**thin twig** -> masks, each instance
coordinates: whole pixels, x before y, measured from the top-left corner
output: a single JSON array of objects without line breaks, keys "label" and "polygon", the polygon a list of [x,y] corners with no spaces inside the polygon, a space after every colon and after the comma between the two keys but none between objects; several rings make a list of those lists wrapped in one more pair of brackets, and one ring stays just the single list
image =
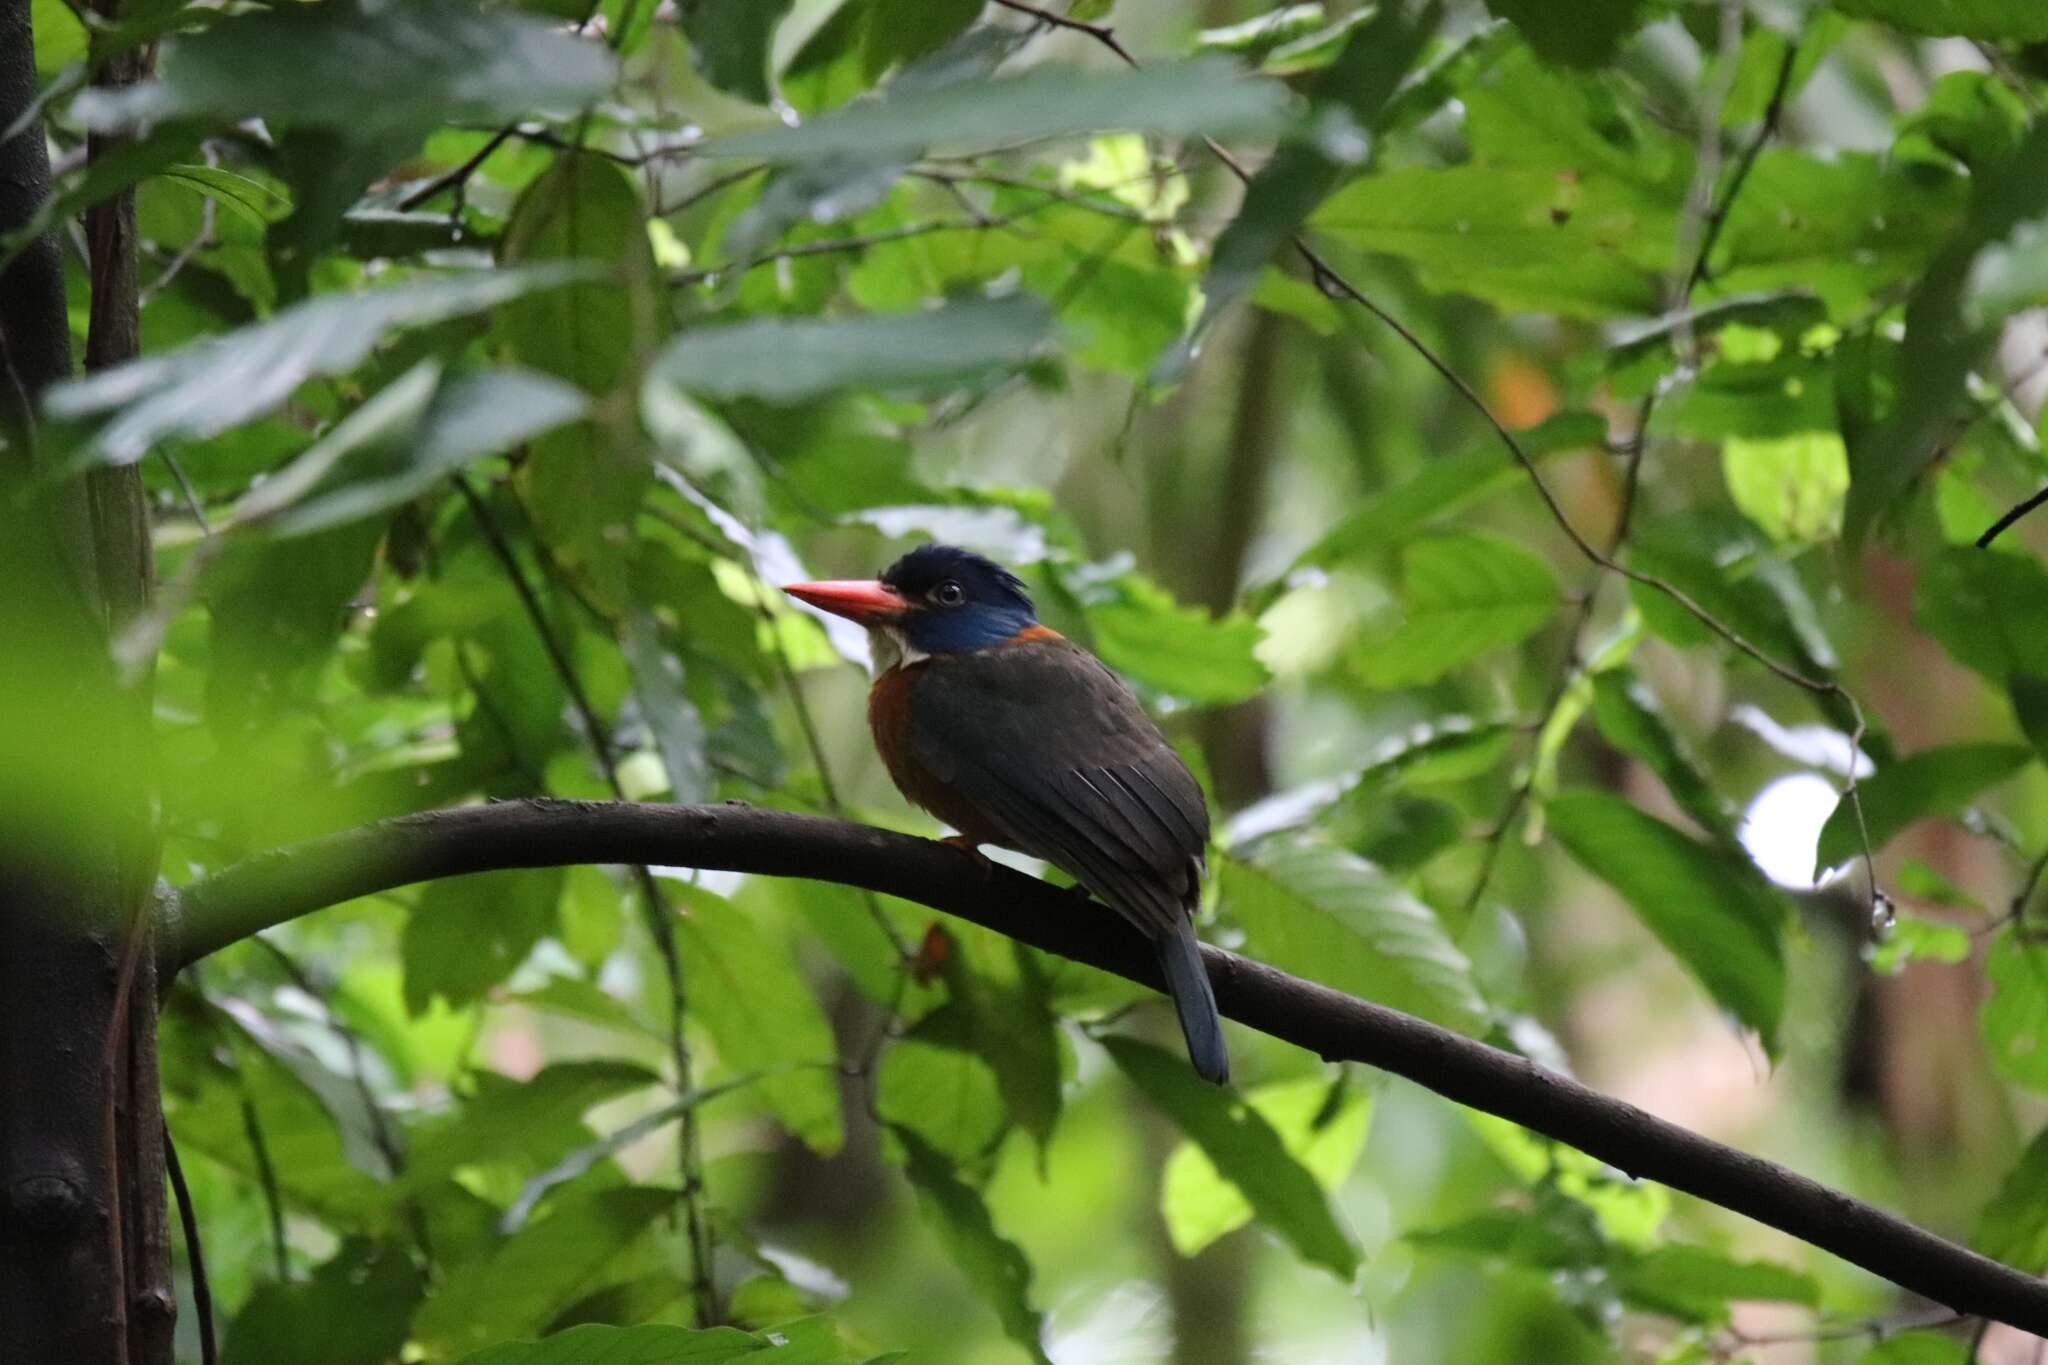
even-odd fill
[{"label": "thin twig", "polygon": [[214,1308],[201,1237],[191,1193],[167,1122],[162,1132],[167,1174],[179,1215],[192,1291],[194,1320],[199,1342],[201,1365],[217,1365],[218,1353]]},{"label": "thin twig", "polygon": [[240,1110],[245,1136],[249,1143],[260,1189],[266,1206],[277,1281],[284,1283],[290,1280],[288,1253],[281,1192],[259,1116],[246,1084],[240,1087]]},{"label": "thin twig", "polygon": [[1075,19],[1020,0],[996,0],[997,4],[1014,12],[1026,15],[1047,26],[1083,33],[1105,46],[1133,68],[1139,64],[1116,35],[1113,26]]},{"label": "thin twig", "polygon": [[2006,512],[1979,536],[1974,544],[1979,549],[1989,548],[2001,534],[2033,511],[2048,502],[2048,487],[2044,487]]}]

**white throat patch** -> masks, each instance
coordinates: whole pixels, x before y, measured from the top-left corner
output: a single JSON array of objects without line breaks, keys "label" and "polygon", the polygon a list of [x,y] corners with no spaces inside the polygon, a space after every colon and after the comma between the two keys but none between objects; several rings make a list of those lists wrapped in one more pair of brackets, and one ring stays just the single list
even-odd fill
[{"label": "white throat patch", "polygon": [[881,626],[868,631],[875,677],[896,668],[918,663],[930,657],[927,652],[916,649],[907,639],[902,631],[892,626]]}]

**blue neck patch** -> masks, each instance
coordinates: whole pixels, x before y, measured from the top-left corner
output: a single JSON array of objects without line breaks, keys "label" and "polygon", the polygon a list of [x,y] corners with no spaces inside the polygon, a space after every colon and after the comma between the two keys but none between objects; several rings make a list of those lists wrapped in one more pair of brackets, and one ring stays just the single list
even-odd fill
[{"label": "blue neck patch", "polygon": [[969,652],[1001,645],[1036,622],[1035,613],[1027,606],[973,604],[961,609],[914,612],[902,625],[903,635],[913,648],[928,655]]}]

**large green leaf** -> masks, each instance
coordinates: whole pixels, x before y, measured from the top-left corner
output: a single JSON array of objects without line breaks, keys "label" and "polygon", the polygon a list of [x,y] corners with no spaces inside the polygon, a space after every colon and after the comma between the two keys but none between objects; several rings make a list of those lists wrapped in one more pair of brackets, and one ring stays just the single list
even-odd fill
[{"label": "large green leaf", "polygon": [[1663,783],[1677,805],[1707,833],[1727,846],[1735,847],[1738,814],[1730,800],[1717,790],[1678,734],[1654,694],[1628,670],[1618,668],[1599,673],[1593,680],[1592,714],[1605,740],[1644,763]]},{"label": "large green leaf", "polygon": [[1100,71],[1044,66],[1002,79],[934,85],[873,102],[857,103],[798,125],[733,134],[706,145],[708,154],[787,162],[831,157],[917,156],[936,144],[971,148],[1119,129],[1167,135],[1268,136],[1285,131],[1290,121],[1285,90],[1276,83],[1248,76],[1234,62],[1206,59],[1178,64],[1155,64],[1140,70]]},{"label": "large green leaf", "polygon": [[[255,488],[237,507],[237,520],[260,516],[264,529],[273,536],[303,535],[372,517],[427,494],[452,472],[483,456],[500,453],[581,416],[589,404],[584,392],[538,372],[506,367],[440,378],[436,369],[425,366],[419,373],[429,392],[416,394],[401,391],[405,378],[387,387],[276,475]],[[395,405],[378,404],[388,393]]]},{"label": "large green leaf", "polygon": [[2048,676],[2048,615],[2038,608],[2048,597],[2048,571],[2033,555],[1984,551],[1969,547],[1949,547],[1923,566],[1915,586],[1914,623],[1938,640],[1953,658],[1996,682]]},{"label": "large green leaf", "polygon": [[594,1107],[655,1086],[660,1078],[646,1068],[615,1057],[553,1063],[522,1083],[490,1075],[464,1103],[423,1126],[415,1134],[403,1177],[406,1189],[421,1192],[465,1169],[504,1163],[523,1173],[556,1162],[590,1140],[581,1116]]},{"label": "large green leaf", "polygon": [[615,64],[602,45],[573,38],[555,26],[508,8],[480,9],[456,0],[410,0],[403,4],[372,5],[360,0],[334,0],[241,13],[171,43],[159,78],[124,88],[104,87],[81,94],[71,105],[76,116],[102,130],[189,119],[225,123],[260,117],[273,129],[309,127],[333,130],[360,139],[421,132],[440,123],[467,121],[497,124],[526,114],[575,112],[612,86]]},{"label": "large green leaf", "polygon": [[850,318],[761,319],[685,332],[667,345],[649,375],[650,401],[660,401],[654,386],[669,386],[714,398],[754,398],[790,405],[851,388],[922,392],[966,385],[1023,366],[1051,336],[1051,315],[1043,302],[1024,294],[1000,299],[963,301],[926,311]]},{"label": "large green leaf", "polygon": [[[1337,185],[1346,168],[1313,142],[1295,142],[1284,147],[1248,182],[1239,212],[1216,241],[1203,285],[1204,309],[1190,335],[1159,367],[1160,377],[1177,378],[1184,373],[1209,325],[1223,312],[1252,289],[1260,275],[1315,208]],[[1316,78],[1311,97],[1346,108],[1363,128],[1374,128],[1385,104],[1436,28],[1440,13],[1433,3],[1411,16],[1404,6],[1387,6],[1350,31],[1335,62]]]},{"label": "large green leaf", "polygon": [[1622,41],[1649,17],[1652,8],[1648,0],[1588,0],[1566,7],[1539,0],[1487,0],[1488,9],[1496,16],[1513,22],[1533,48],[1548,59],[1592,68],[1612,60]]},{"label": "large green leaf", "polygon": [[438,998],[458,1007],[470,1004],[510,976],[537,944],[553,930],[562,883],[561,871],[520,869],[438,880],[428,886],[406,924],[401,945],[407,1009],[419,1016]]},{"label": "large green leaf", "polygon": [[1287,1239],[1304,1259],[1347,1281],[1358,1268],[1359,1253],[1335,1222],[1326,1197],[1313,1174],[1288,1149],[1267,1119],[1233,1092],[1200,1081],[1179,1056],[1129,1038],[1109,1036],[1102,1043],[1128,1081],[1168,1116],[1200,1148],[1220,1175],[1238,1189],[1264,1224]]},{"label": "large green leaf", "polygon": [[1881,20],[1908,31],[1933,36],[1955,36],[1992,41],[2036,41],[2048,39],[2048,12],[2032,0],[1831,0],[1835,7],[1854,16]]},{"label": "large green leaf", "polygon": [[948,1004],[927,1016],[904,1038],[888,1048],[882,1059],[876,1089],[876,1111],[884,1121],[899,1129],[910,1131],[956,1164],[981,1159],[1007,1128],[1008,1113],[995,1067],[974,1048],[974,1026],[962,1011]]},{"label": "large green leaf", "polygon": [[1602,793],[1574,792],[1554,798],[1547,807],[1550,826],[1575,859],[1615,888],[1651,930],[1723,1007],[1759,1035],[1773,1052],[1784,1004],[1785,968],[1780,936],[1785,919],[1784,903],[1753,869],[1721,850],[1703,846],[1621,798]]},{"label": "large green leaf", "polygon": [[1865,832],[1873,854],[1913,823],[1926,818],[1956,815],[1985,789],[2013,775],[2032,758],[2031,750],[2022,746],[1993,743],[1949,745],[1921,751],[1884,766],[1858,784],[1862,821],[1859,827],[1855,805],[1844,798],[1830,816],[1820,834],[1816,854],[1816,872],[1842,864],[1861,854]]},{"label": "large green leaf", "polygon": [[1032,1271],[1022,1252],[997,1231],[981,1195],[961,1179],[945,1156],[907,1128],[891,1130],[905,1152],[905,1172],[918,1193],[920,1206],[939,1234],[953,1262],[997,1314],[1007,1335],[1041,1365],[1051,1365],[1041,1343],[1045,1324],[1031,1301]]},{"label": "large green leaf", "polygon": [[682,28],[691,45],[691,56],[710,83],[752,103],[765,104],[770,101],[769,58],[775,30],[790,9],[794,0],[686,0],[682,7]]},{"label": "large green leaf", "polygon": [[298,1365],[350,1365],[398,1356],[406,1340],[408,1325],[424,1289],[423,1275],[401,1248],[352,1237],[304,1282],[268,1281],[260,1285],[236,1314],[221,1351],[221,1365],[268,1365],[288,1359]]},{"label": "large green leaf", "polygon": [[2030,1275],[2048,1270],[2048,1130],[2037,1134],[2005,1176],[1996,1194],[1983,1208],[1972,1241],[1978,1251]]},{"label": "large green leaf", "polygon": [[1546,562],[1511,541],[1475,533],[1448,533],[1419,538],[1403,546],[1401,606],[1398,619],[1353,655],[1353,669],[1371,686],[1396,687],[1426,683],[1491,650],[1519,643],[1540,628],[1561,605],[1561,589]]},{"label": "large green leaf", "polygon": [[1972,190],[1967,218],[1922,274],[1906,305],[1898,393],[1890,412],[1867,435],[1850,445],[1851,481],[1843,529],[1852,546],[1900,502],[1899,496],[1946,447],[1945,435],[1965,397],[1971,371],[1989,351],[2004,321],[2003,314],[1983,315],[1987,302],[2024,302],[1995,289],[1972,295],[1970,278],[1982,252],[2037,229],[2031,225],[2048,213],[2048,126],[2038,126],[2013,154],[1970,178]]},{"label": "large green leaf", "polygon": [[942,969],[954,1010],[960,1017],[974,1051],[990,1064],[1010,1117],[1042,1146],[1050,1139],[1061,1108],[1061,1054],[1048,977],[1031,950],[1009,938],[968,924],[948,929],[953,948]]},{"label": "large green leaf", "polygon": [[[1269,1084],[1245,1093],[1245,1102],[1274,1128],[1289,1155],[1299,1161],[1325,1190],[1335,1191],[1352,1171],[1363,1149],[1371,1114],[1371,1095],[1346,1080],[1312,1076]],[[1193,1256],[1222,1236],[1249,1222],[1255,1212],[1243,1193],[1221,1173],[1199,1145],[1186,1139],[1170,1154],[1162,1174],[1161,1208],[1174,1249],[1183,1256]]]},{"label": "large green leaf", "polygon": [[1816,1305],[1820,1299],[1820,1286],[1811,1275],[1769,1261],[1744,1261],[1701,1246],[1673,1243],[1624,1259],[1615,1281],[1622,1297],[1636,1307],[1704,1325],[1726,1325],[1733,1302],[1758,1301]]},{"label": "large green leaf", "polygon": [[536,1334],[574,1303],[602,1284],[608,1268],[676,1204],[675,1192],[652,1186],[630,1186],[595,1191],[563,1204],[508,1239],[487,1256],[454,1266],[413,1320],[413,1336],[430,1350],[444,1354],[474,1350],[497,1338]]},{"label": "large green leaf", "polygon": [[681,887],[684,910],[674,923],[688,989],[690,1012],[710,1030],[724,1064],[734,1071],[763,1071],[760,1090],[792,1133],[821,1153],[836,1151],[843,1139],[836,1071],[837,1050],[831,1028],[814,994],[784,944],[778,943],[729,901],[694,887]]},{"label": "large green leaf", "polygon": [[1254,861],[1226,857],[1219,866],[1224,903],[1245,930],[1252,950],[1263,960],[1336,988],[1468,1033],[1483,1032],[1491,1015],[1473,983],[1470,963],[1453,944],[1432,911],[1384,873],[1344,849],[1310,839],[1277,841],[1260,849]]},{"label": "large green leaf", "polygon": [[82,457],[113,463],[131,463],[166,439],[210,437],[272,410],[309,378],[342,374],[359,365],[387,333],[492,309],[534,291],[555,288],[579,277],[575,270],[559,266],[482,272],[421,279],[360,293],[324,295],[293,306],[265,321],[53,387],[44,400],[49,413],[63,419],[96,419],[99,425],[82,440]]},{"label": "large green leaf", "polygon": [[1992,994],[1979,1013],[1979,1025],[1994,1068],[2005,1077],[2038,1091],[2048,1091],[2048,950],[2032,940],[2029,934],[2008,929],[1995,938],[1984,965]]},{"label": "large green leaf", "polygon": [[1630,188],[1602,176],[1584,178],[1549,168],[1467,165],[1444,169],[1400,168],[1361,178],[1327,199],[1310,223],[1356,249],[1406,258],[1432,288],[1471,295],[1506,309],[1554,312],[1589,317],[1657,311],[1676,218],[1670,208],[1647,203]]},{"label": "large green leaf", "polygon": [[1264,633],[1255,620],[1236,611],[1215,619],[1198,608],[1178,605],[1166,591],[1138,575],[1128,574],[1089,588],[1083,611],[1093,649],[1106,662],[1150,691],[1197,704],[1225,704],[1250,698],[1267,683],[1269,675],[1254,653]]}]

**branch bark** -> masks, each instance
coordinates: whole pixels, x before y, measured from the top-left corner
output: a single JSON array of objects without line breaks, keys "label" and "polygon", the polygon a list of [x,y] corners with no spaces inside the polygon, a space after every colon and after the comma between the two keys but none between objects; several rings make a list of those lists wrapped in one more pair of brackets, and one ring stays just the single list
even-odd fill
[{"label": "branch bark", "polygon": [[[998,866],[990,871],[943,844],[843,821],[736,805],[696,806],[531,800],[420,813],[260,854],[168,896],[161,908],[165,975],[242,938],[343,900],[437,878],[506,868],[583,863],[655,864],[811,878],[887,893],[972,921],[1041,949],[1159,988],[1150,945],[1115,916],[1046,883]],[[1457,1102],[1513,1120],[1641,1178],[1651,1179],[1772,1226],[1944,1306],[2048,1337],[2048,1285],[1782,1166],[1690,1132],[1518,1056],[1211,946],[1205,952],[1219,1005],[1226,1016],[1332,1060],[1357,1060],[1403,1076]]]}]

